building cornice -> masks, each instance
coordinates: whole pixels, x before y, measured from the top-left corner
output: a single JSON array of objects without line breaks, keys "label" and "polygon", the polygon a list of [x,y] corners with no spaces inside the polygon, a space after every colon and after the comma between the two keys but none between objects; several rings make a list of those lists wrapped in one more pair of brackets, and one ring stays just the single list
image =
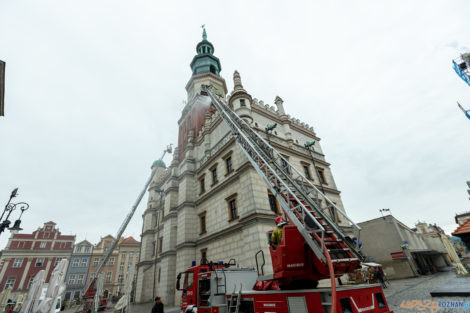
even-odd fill
[{"label": "building cornice", "polygon": [[[178,214],[177,211],[170,211],[170,213],[169,213],[163,217],[163,220],[164,222],[172,218],[177,218]],[[163,227],[163,224],[162,225]]]},{"label": "building cornice", "polygon": [[178,211],[185,207],[194,207],[192,208],[196,207],[196,202],[194,201],[185,201],[183,202],[177,206],[176,205],[176,210]]},{"label": "building cornice", "polygon": [[187,248],[194,248],[196,245],[196,241],[188,241],[181,243],[177,245],[176,244],[176,248],[177,250]]}]

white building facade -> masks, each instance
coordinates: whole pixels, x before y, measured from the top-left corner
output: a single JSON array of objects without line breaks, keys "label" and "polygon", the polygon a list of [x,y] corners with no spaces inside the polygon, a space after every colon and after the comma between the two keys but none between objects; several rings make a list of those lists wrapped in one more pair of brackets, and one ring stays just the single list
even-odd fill
[{"label": "white building facade", "polygon": [[[263,249],[266,262],[265,273],[272,272],[266,233],[273,229],[275,217],[282,214],[274,196],[271,195],[266,185],[258,175],[231,134],[229,129],[218,113],[207,102],[207,98],[199,97],[201,85],[211,84],[239,116],[243,118],[274,147],[333,201],[339,209],[344,210],[341,199],[330,169],[313,128],[301,121],[286,114],[281,97],[276,97],[274,107],[254,98],[244,89],[238,72],[234,72],[234,90],[228,95],[225,81],[219,74],[221,70],[219,59],[213,55],[214,47],[206,38],[204,30],[203,39],[197,46],[197,54],[191,63],[193,74],[186,86],[188,101],[179,120],[179,141],[171,163],[168,167],[160,160],[154,162],[152,169],[157,171],[149,189],[149,197],[146,210],[143,214],[142,242],[140,259],[137,265],[136,302],[148,302],[158,295],[166,304],[179,304],[180,293],[175,290],[176,275],[190,267],[193,261],[199,262],[204,259],[216,262],[221,260],[227,262],[232,258],[243,267],[256,267],[255,254]],[[316,141],[311,150],[305,148],[304,143]],[[278,124],[272,131],[266,131],[266,126]]]}]

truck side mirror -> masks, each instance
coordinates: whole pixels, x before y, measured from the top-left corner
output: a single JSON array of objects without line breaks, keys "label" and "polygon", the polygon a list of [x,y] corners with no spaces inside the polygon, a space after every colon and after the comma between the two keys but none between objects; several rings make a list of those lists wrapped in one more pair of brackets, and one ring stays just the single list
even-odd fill
[{"label": "truck side mirror", "polygon": [[180,280],[182,273],[179,273],[177,276],[176,286],[176,290],[181,290],[180,287]]}]

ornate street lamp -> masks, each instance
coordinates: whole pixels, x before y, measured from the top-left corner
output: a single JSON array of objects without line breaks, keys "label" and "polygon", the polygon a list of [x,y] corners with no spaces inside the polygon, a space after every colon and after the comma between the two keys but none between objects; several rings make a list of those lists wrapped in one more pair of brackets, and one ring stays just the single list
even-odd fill
[{"label": "ornate street lamp", "polygon": [[[26,202],[15,203],[11,203],[12,198],[16,197],[17,195],[18,188],[15,188],[12,192],[3,212],[0,218],[1,223],[0,224],[0,234],[6,229],[8,228],[9,230],[16,231],[22,230],[20,227],[21,222],[21,218],[24,212],[25,211],[29,208],[29,204],[25,203]],[[13,227],[9,228],[11,222],[9,218],[12,212],[17,209],[21,209],[21,213],[19,217],[14,223]],[[3,221],[2,220],[6,212],[8,212],[7,215]]]}]

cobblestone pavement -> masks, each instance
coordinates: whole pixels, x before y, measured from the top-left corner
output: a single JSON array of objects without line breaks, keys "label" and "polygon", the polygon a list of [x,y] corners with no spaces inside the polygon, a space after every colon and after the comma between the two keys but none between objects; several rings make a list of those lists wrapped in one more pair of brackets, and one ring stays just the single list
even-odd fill
[{"label": "cobblestone pavement", "polygon": [[466,285],[470,286],[470,277],[457,278],[455,273],[452,271],[447,272],[442,272],[432,275],[428,275],[415,278],[411,278],[391,281],[389,287],[384,290],[385,295],[390,309],[397,313],[409,313],[413,312],[432,313],[438,312],[441,313],[458,313],[469,312],[470,308],[436,308],[433,310],[421,307],[407,308],[400,307],[403,302],[415,300],[429,300],[438,302],[449,301],[462,301],[465,303],[470,301],[470,297],[431,297],[430,292],[447,283],[455,285]]},{"label": "cobblestone pavement", "polygon": [[[416,278],[412,278],[397,280],[392,280],[384,292],[390,309],[396,313],[412,313],[416,312],[425,313],[463,313],[470,312],[470,308],[440,308],[436,307],[433,309],[420,307],[408,308],[401,307],[403,302],[415,300],[429,300],[433,302],[454,301],[462,301],[466,303],[470,301],[470,297],[431,297],[430,292],[445,284],[451,284],[457,286],[470,286],[470,277],[457,278],[455,273],[452,271],[450,272],[443,272],[432,275],[421,276]],[[150,313],[153,303],[146,303],[142,304],[135,304],[131,305],[130,313]],[[179,307],[171,307],[165,306],[165,313],[175,313],[179,312]],[[68,309],[63,313],[73,313],[74,309]],[[114,311],[110,310],[103,313],[111,313]]]},{"label": "cobblestone pavement", "polygon": [[[153,305],[153,303],[148,302],[150,303],[136,304],[131,305],[131,308],[130,313],[150,313]],[[165,306],[164,311],[166,313],[173,313],[180,312],[180,308],[178,307],[171,307]]]}]

